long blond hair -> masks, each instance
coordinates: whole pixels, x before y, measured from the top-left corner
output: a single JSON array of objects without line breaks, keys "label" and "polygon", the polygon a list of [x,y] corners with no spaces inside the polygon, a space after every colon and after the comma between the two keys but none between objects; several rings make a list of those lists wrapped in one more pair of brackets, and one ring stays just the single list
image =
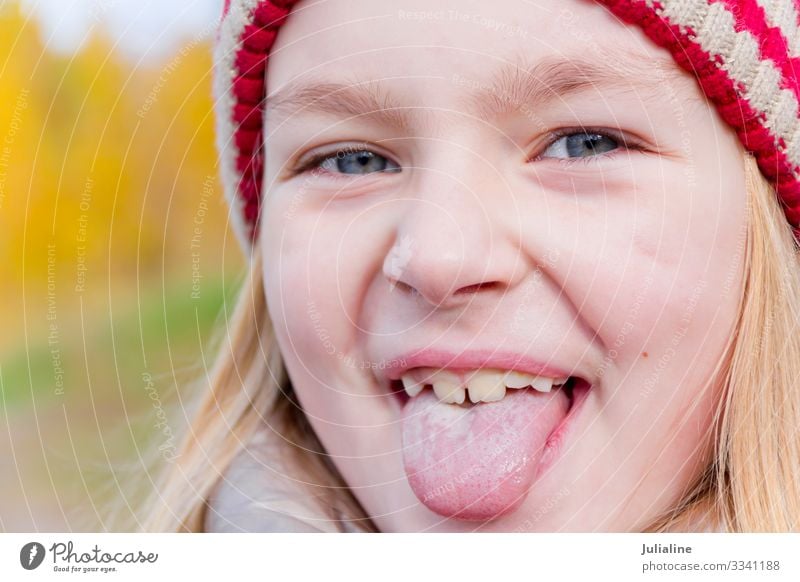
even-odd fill
[{"label": "long blond hair", "polygon": [[755,158],[745,153],[745,173],[749,219],[746,226],[743,282],[734,332],[719,366],[725,394],[718,405],[716,415],[714,459],[680,503],[649,526],[648,531],[692,531],[699,522],[714,531],[745,532],[790,532],[800,530],[800,332],[800,257],[797,244],[772,187],[759,170]]},{"label": "long blond hair", "polygon": [[[726,531],[781,532],[797,530],[800,517],[800,349],[800,265],[797,248],[771,185],[764,179],[751,155],[745,155],[749,215],[744,263],[744,279],[735,331],[720,365],[725,391],[719,407],[714,459],[679,504],[650,524],[645,531],[686,531],[699,516],[710,517]],[[208,499],[227,467],[258,429],[277,430],[285,439],[300,481],[304,482],[332,519],[356,520],[365,530],[376,530],[330,461],[293,395],[270,324],[263,287],[261,255],[257,247],[253,252],[248,278],[227,327],[206,387],[197,396],[195,411],[173,462],[161,462],[148,501],[143,505],[138,527],[145,531],[202,531]]]},{"label": "long blond hair", "polygon": [[179,446],[168,462],[155,453],[145,461],[149,466],[146,481],[154,485],[143,505],[142,519],[134,518],[137,528],[145,531],[202,532],[209,497],[232,461],[258,430],[276,431],[285,440],[289,464],[296,469],[290,476],[306,487],[330,520],[338,524],[345,519],[368,531],[376,530],[339,475],[313,431],[296,398],[281,358],[269,319],[262,281],[262,264],[260,248],[256,245],[250,257],[250,268],[234,309],[218,343],[216,360],[195,402],[189,403],[192,419]]}]

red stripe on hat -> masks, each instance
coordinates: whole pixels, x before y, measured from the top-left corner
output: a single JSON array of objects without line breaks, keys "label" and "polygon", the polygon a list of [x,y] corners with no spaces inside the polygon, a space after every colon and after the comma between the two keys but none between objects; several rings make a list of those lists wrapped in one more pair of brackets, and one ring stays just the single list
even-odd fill
[{"label": "red stripe on hat", "polygon": [[251,77],[263,77],[265,73],[268,56],[265,52],[251,52],[243,49],[236,54],[235,63],[236,69],[240,76]]},{"label": "red stripe on hat", "polygon": [[277,34],[278,29],[276,27],[266,28],[262,28],[255,24],[249,24],[245,26],[242,38],[242,46],[247,50],[256,53],[268,53],[271,48]]},{"label": "red stripe on hat", "polygon": [[271,2],[265,2],[256,7],[253,14],[253,22],[257,25],[263,28],[278,28],[283,24],[286,17],[289,13],[290,9],[286,7],[278,6]]},{"label": "red stripe on hat", "polygon": [[261,118],[262,110],[260,107],[245,103],[237,103],[234,107],[233,119],[241,129],[260,130],[262,125]]},{"label": "red stripe on hat", "polygon": [[747,31],[757,39],[760,50],[761,59],[768,59],[774,62],[782,77],[781,87],[792,90],[800,103],[800,85],[796,71],[800,71],[800,59],[792,58],[789,53],[788,43],[779,27],[770,27],[763,9],[756,0],[709,0],[710,3],[722,2],[735,19],[735,28],[736,32]]},{"label": "red stripe on hat", "polygon": [[234,141],[238,154],[235,161],[240,177],[238,185],[238,194],[244,203],[244,218],[249,227],[252,241],[257,235],[263,168],[263,115],[266,93],[265,76],[269,53],[275,41],[280,26],[286,22],[286,17],[297,0],[264,0],[255,7],[252,14],[252,22],[244,26],[239,39],[240,47],[235,57],[235,73],[231,88],[235,101],[232,118],[236,126]]},{"label": "red stripe on hat", "polygon": [[638,25],[651,40],[671,53],[676,62],[698,80],[706,96],[717,108],[722,118],[735,129],[745,148],[753,152],[762,171],[768,178],[772,177],[777,195],[783,204],[787,218],[795,226],[800,225],[798,213],[800,209],[800,188],[785,153],[776,148],[777,138],[764,126],[761,113],[753,109],[747,100],[740,96],[734,82],[722,68],[717,67],[715,59],[686,34],[686,29],[670,22],[641,0],[596,0],[625,22]]},{"label": "red stripe on hat", "polygon": [[238,76],[233,81],[233,91],[240,103],[258,104],[263,101],[265,89],[265,83],[263,77],[256,78],[243,76]]}]

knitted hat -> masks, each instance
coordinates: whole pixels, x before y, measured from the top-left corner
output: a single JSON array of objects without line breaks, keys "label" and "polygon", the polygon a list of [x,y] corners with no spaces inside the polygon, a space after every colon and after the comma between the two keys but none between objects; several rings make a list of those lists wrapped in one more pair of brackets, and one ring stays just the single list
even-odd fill
[{"label": "knitted hat", "polygon": [[[735,129],[744,147],[754,155],[763,174],[774,186],[796,236],[800,237],[800,0],[596,0],[624,22],[638,25],[650,39],[670,52],[678,64],[696,77],[706,96],[727,123]],[[232,206],[232,219],[237,236],[245,248],[249,248],[257,232],[264,156],[263,114],[265,105],[265,74],[269,53],[279,30],[297,0],[226,0],[215,55],[215,94],[218,108],[217,135],[222,177],[227,198]]]}]

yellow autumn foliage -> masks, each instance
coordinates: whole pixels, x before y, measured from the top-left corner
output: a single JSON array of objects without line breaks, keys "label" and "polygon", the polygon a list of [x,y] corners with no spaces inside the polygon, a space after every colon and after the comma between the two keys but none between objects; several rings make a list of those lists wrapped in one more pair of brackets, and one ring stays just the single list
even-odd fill
[{"label": "yellow autumn foliage", "polygon": [[[201,251],[205,278],[220,265],[226,245],[236,261],[236,244],[226,229],[228,217],[218,182],[213,135],[209,39],[192,39],[164,62],[133,62],[114,50],[112,40],[95,35],[74,55],[61,55],[46,50],[34,19],[27,20],[13,1],[0,4],[0,248],[0,318],[8,328],[36,334],[30,320],[46,316],[47,305],[57,302],[61,314],[70,314],[79,300],[91,304],[93,298],[141,287],[151,281],[167,286],[166,280],[187,281],[198,276],[197,255]],[[0,345],[13,341],[13,334],[6,333]]]},{"label": "yellow autumn foliage", "polygon": [[26,18],[14,0],[0,1],[0,324],[0,407],[3,426],[0,432],[0,512],[3,530],[18,531],[104,530],[103,502],[124,497],[121,485],[129,480],[116,461],[133,458],[151,445],[167,448],[180,428],[182,415],[170,412],[176,394],[203,377],[205,363],[214,357],[207,344],[214,331],[224,327],[226,311],[238,287],[242,265],[239,248],[228,228],[228,213],[218,181],[212,119],[210,33],[190,39],[163,60],[133,60],[99,32],[85,41],[78,52],[66,55],[49,51],[35,20]]}]

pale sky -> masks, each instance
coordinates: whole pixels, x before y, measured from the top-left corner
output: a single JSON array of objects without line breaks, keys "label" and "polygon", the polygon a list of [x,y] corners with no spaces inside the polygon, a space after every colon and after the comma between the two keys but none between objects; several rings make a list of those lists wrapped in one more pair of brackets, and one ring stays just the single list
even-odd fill
[{"label": "pale sky", "polygon": [[[102,28],[113,41],[119,41],[119,51],[133,58],[163,58],[178,49],[181,45],[201,36],[209,40],[213,38],[214,27],[220,16],[223,0],[20,0],[26,13],[36,17],[39,21],[44,39],[49,49],[69,53],[80,47],[91,30]],[[1,6],[10,0],[0,0]]]}]

